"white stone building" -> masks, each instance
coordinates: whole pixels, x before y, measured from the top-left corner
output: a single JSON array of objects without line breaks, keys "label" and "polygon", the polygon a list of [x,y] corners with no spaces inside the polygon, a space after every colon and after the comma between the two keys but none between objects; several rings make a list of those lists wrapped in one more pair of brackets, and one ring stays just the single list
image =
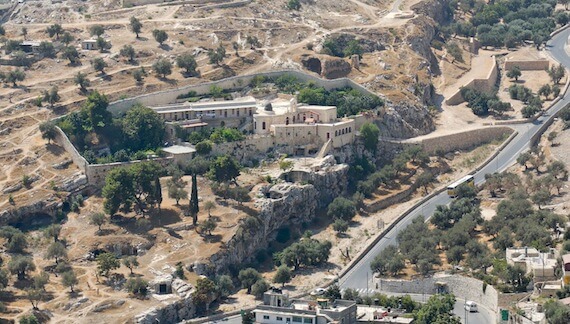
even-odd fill
[{"label": "white stone building", "polygon": [[357,323],[357,307],[355,302],[342,300],[331,301],[327,299],[307,300],[298,299],[290,300],[286,294],[283,294],[281,290],[273,288],[264,294],[264,304],[257,306],[253,312],[255,315],[255,323],[268,324],[324,324],[329,323],[352,324]]},{"label": "white stone building", "polygon": [[[185,129],[196,130],[208,126],[225,125],[225,126],[251,130],[255,135],[264,136],[273,136],[276,145],[285,145],[319,147],[326,143],[330,140],[332,147],[338,148],[353,142],[356,131],[355,119],[337,119],[337,107],[298,104],[295,98],[289,100],[277,99],[270,102],[261,102],[252,97],[245,97],[234,100],[201,102],[193,103],[187,102],[151,108],[155,111],[168,123],[173,123]],[[175,133],[172,128],[169,133]],[[247,127],[247,123],[252,123]]]},{"label": "white stone building", "polygon": [[521,248],[506,248],[506,256],[507,264],[521,266],[527,273],[533,273],[534,282],[552,280],[556,279],[555,274],[555,270],[557,263],[557,258],[556,251],[553,249],[546,253],[540,252],[537,249],[529,247],[525,247]]}]

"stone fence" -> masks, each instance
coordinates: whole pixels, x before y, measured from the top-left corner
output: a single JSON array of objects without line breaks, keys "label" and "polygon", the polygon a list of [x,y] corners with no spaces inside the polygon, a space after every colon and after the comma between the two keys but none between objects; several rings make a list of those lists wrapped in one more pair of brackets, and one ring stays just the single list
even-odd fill
[{"label": "stone fence", "polygon": [[516,67],[523,71],[528,71],[545,70],[549,68],[550,64],[549,60],[543,59],[538,60],[509,60],[505,61],[505,70],[508,71]]},{"label": "stone fence", "polygon": [[496,84],[498,76],[499,70],[496,58],[494,58],[492,67],[488,74],[486,78],[480,79],[473,79],[455,92],[452,96],[445,100],[446,105],[457,105],[465,101],[461,94],[461,88],[465,88],[474,89],[484,92],[488,93],[492,92]]},{"label": "stone fence", "polygon": [[514,131],[508,127],[488,127],[488,128],[472,130],[443,136],[424,139],[420,142],[425,152],[429,154],[432,154],[439,150],[443,150],[445,153],[452,151],[473,148],[473,147],[499,139]]},{"label": "stone fence", "polygon": [[134,104],[139,103],[148,106],[156,106],[165,105],[175,102],[177,97],[194,90],[197,94],[205,94],[210,92],[210,88],[215,85],[225,90],[230,89],[240,88],[249,84],[253,78],[261,76],[271,78],[275,78],[286,74],[291,75],[304,82],[314,82],[316,85],[321,86],[328,90],[339,88],[350,87],[367,94],[376,95],[367,89],[347,78],[343,78],[328,80],[299,71],[293,70],[281,70],[279,71],[265,72],[248,75],[238,76],[228,78],[220,80],[193,85],[142,95],[113,102],[109,104],[108,110],[115,115],[123,113],[130,109]]},{"label": "stone fence", "polygon": [[89,184],[99,188],[103,186],[105,182],[105,178],[108,173],[112,170],[116,168],[121,168],[126,167],[143,162],[148,161],[155,162],[163,166],[166,166],[172,163],[175,160],[171,157],[167,157],[165,158],[158,158],[146,160],[138,160],[126,162],[120,162],[100,164],[87,164],[85,173]]},{"label": "stone fence", "polygon": [[438,284],[444,283],[447,287],[447,292],[452,293],[457,297],[462,299],[475,301],[475,302],[488,308],[496,317],[498,308],[498,293],[496,289],[490,285],[486,285],[481,281],[473,278],[456,275],[445,275],[441,276],[411,280],[400,280],[378,279],[378,290],[385,292],[409,294],[427,294],[431,295],[437,293]]},{"label": "stone fence", "polygon": [[89,165],[85,158],[78,152],[67,136],[60,128],[56,126],[56,134],[55,141],[60,144],[71,157],[73,162],[85,173],[88,165]]}]

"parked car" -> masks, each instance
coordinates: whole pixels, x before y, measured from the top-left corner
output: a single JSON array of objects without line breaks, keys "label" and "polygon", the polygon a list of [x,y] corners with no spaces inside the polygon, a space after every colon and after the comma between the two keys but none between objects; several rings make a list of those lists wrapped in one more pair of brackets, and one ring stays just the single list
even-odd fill
[{"label": "parked car", "polygon": [[470,312],[476,312],[478,311],[477,304],[475,302],[471,301],[466,301],[464,306],[465,310],[469,311]]},{"label": "parked car", "polygon": [[313,290],[314,291],[309,294],[313,296],[318,296],[323,295],[326,291],[326,289],[322,288],[317,288]]}]

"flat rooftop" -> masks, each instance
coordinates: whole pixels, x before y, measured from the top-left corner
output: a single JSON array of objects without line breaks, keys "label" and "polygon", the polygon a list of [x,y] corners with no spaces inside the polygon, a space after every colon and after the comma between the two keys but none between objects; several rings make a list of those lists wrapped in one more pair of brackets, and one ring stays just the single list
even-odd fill
[{"label": "flat rooftop", "polygon": [[179,145],[173,145],[173,146],[162,148],[163,151],[168,153],[176,155],[177,154],[188,154],[196,152],[196,150],[192,147],[185,146]]},{"label": "flat rooftop", "polygon": [[181,112],[188,111],[207,111],[227,109],[248,108],[253,108],[257,107],[257,101],[252,97],[244,97],[233,100],[223,101],[193,102],[193,103],[187,102],[155,107],[149,107],[160,114]]},{"label": "flat rooftop", "polygon": [[396,323],[408,324],[413,322],[414,318],[405,318],[401,316],[392,316],[382,307],[377,306],[373,306],[357,305],[357,314],[358,322],[365,322]]}]

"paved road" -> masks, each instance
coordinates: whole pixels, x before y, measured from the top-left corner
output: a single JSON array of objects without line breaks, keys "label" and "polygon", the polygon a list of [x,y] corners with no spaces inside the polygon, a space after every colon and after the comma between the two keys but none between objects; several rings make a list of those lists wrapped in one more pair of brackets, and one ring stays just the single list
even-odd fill
[{"label": "paved road", "polygon": [[[448,204],[451,200],[445,192],[442,192],[417,208],[401,221],[384,236],[360,261],[354,268],[342,277],[339,281],[341,288],[363,288],[372,287],[370,269],[370,264],[373,258],[388,246],[396,244],[396,238],[398,233],[412,222],[412,220],[419,216],[423,216],[426,220],[431,216],[437,206]],[[570,90],[565,96],[542,116],[532,123],[522,124],[513,126],[518,132],[517,136],[502,150],[500,154],[481,170],[475,174],[475,181],[477,185],[483,183],[485,174],[504,171],[509,166],[516,161],[518,155],[529,148],[529,142],[533,135],[537,133],[542,124],[551,118],[556,113],[570,103]],[[570,30],[566,30],[553,37],[554,38],[548,42],[547,47],[553,57],[567,67],[570,67],[570,59],[564,50],[564,46],[570,34]]]},{"label": "paved road", "polygon": [[[444,191],[417,208],[389,231],[358,263],[352,270],[339,279],[340,288],[367,289],[372,286],[372,276],[370,272],[370,261],[386,247],[396,243],[395,239],[398,233],[412,222],[412,220],[421,215],[427,220],[432,214],[437,206],[448,204],[451,200]],[[503,171],[515,161],[519,154],[529,149],[529,141],[539,130],[542,124],[550,119],[555,114],[570,103],[570,90],[561,100],[533,123],[511,126],[518,131],[518,135],[502,150],[500,154],[475,175],[476,184],[483,184],[485,174]],[[570,35],[570,28],[553,37],[547,44],[547,49],[554,58],[568,68],[570,68],[570,58],[566,53],[564,47],[567,40]],[[484,323],[495,323],[495,315],[479,304],[479,312],[468,314],[467,323],[475,324]],[[458,299],[454,312],[463,319],[464,314],[463,307],[464,300]],[[241,316],[232,316],[222,323],[241,324]]]}]

